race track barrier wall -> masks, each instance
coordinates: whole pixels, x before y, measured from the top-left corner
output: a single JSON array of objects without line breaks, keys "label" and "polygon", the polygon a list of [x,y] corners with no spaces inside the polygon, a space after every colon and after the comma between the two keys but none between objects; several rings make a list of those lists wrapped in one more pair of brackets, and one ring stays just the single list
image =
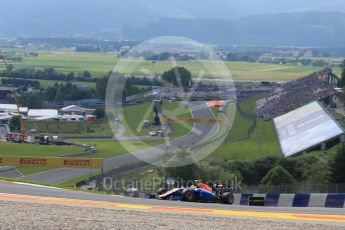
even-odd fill
[{"label": "race track barrier wall", "polygon": [[345,193],[325,194],[281,194],[277,193],[257,194],[253,194],[246,193],[242,194],[234,194],[234,205],[249,205],[249,197],[265,197],[265,206],[288,207],[315,207],[338,208],[345,208]]},{"label": "race track barrier wall", "polygon": [[345,195],[344,193],[340,194],[328,194],[326,199],[326,203],[325,205],[326,207],[335,208],[342,208],[344,207]]},{"label": "race track barrier wall", "polygon": [[240,200],[240,205],[249,205],[249,198],[254,195],[252,194],[242,194]]},{"label": "race track barrier wall", "polygon": [[312,194],[310,197],[310,198],[309,202],[308,207],[321,207],[325,206],[326,202],[326,197],[327,199],[328,194]]},{"label": "race track barrier wall", "polygon": [[292,206],[295,207],[308,207],[309,202],[310,198],[310,194],[295,194],[293,201],[293,202]]},{"label": "race track barrier wall", "polygon": [[[329,194],[282,194],[276,193],[258,194],[244,193],[242,194],[238,193],[234,194],[234,201],[232,205],[241,205],[248,206],[250,197],[263,197],[265,198],[264,202],[264,206],[271,207],[297,207],[295,208],[304,207],[313,207],[336,208],[345,208],[345,193]],[[136,197],[151,198],[151,193],[140,193],[139,191],[139,195],[135,196],[134,194],[122,194],[131,197]]]},{"label": "race track barrier wall", "polygon": [[234,194],[234,201],[233,205],[240,205],[241,198],[241,194]]},{"label": "race track barrier wall", "polygon": [[265,206],[278,206],[279,198],[280,198],[280,194],[274,193],[268,193],[267,195],[266,193],[265,202]]}]

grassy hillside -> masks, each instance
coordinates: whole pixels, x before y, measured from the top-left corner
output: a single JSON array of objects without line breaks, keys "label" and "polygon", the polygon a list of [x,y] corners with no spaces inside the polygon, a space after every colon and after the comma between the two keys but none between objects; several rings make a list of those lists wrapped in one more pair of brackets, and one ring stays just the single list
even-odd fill
[{"label": "grassy hillside", "polygon": [[[237,109],[234,123],[232,128],[225,142],[214,152],[212,156],[217,158],[226,159],[252,159],[263,156],[270,155],[282,155],[280,148],[278,140],[274,126],[273,121],[264,121],[261,119],[257,119],[257,126],[251,134],[249,138],[247,136],[247,132],[248,128],[252,126],[253,121],[244,117],[240,113]],[[239,105],[243,112],[254,113],[254,102],[258,99],[262,97],[262,95],[251,97],[247,100],[239,102]]]}]

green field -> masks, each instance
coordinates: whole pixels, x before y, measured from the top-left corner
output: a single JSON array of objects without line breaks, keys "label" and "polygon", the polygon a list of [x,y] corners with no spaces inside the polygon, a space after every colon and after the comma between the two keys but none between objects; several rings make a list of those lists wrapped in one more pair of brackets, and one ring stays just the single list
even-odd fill
[{"label": "green field", "polygon": [[[0,142],[0,150],[1,148],[0,156],[37,156],[52,157],[56,157],[84,152],[84,148],[79,147],[65,146],[46,145],[26,144],[18,144],[12,143]],[[121,141],[121,145],[119,141],[113,140],[92,140],[74,139],[69,141],[73,143],[86,144],[90,144],[96,146],[98,152],[84,157],[97,158],[107,158],[116,156],[122,154],[126,153],[129,151],[134,151],[161,144],[163,140],[151,140],[144,143],[133,141]],[[127,149],[123,147],[122,144],[126,145]]]},{"label": "green field", "polygon": [[154,128],[142,128],[142,124],[143,120],[148,120],[152,121],[153,119],[153,113],[152,111],[153,109],[151,105],[153,103],[149,102],[145,102],[143,103],[134,105],[130,105],[122,107],[122,110],[124,118],[126,129],[127,127],[126,135],[130,136],[135,135],[140,135],[138,136],[147,135]]},{"label": "green field", "polygon": [[25,126],[28,130],[31,129],[36,129],[38,133],[42,133],[56,135],[72,137],[85,136],[97,136],[102,137],[109,136],[113,136],[113,133],[109,126],[107,121],[104,119],[97,119],[96,121],[90,122],[76,122],[54,121],[25,121]]},{"label": "green field", "polygon": [[[89,53],[81,53],[45,52],[40,52],[38,57],[24,57],[22,62],[13,64],[15,68],[32,67],[36,68],[53,67],[62,72],[81,72],[85,70],[91,72],[94,76],[99,77],[104,75],[112,71],[120,59],[113,54]],[[298,78],[320,69],[319,67],[307,66],[270,64],[242,62],[227,62],[225,64],[235,80],[286,80]],[[137,74],[144,75],[148,72],[155,74],[160,74],[172,68],[171,61],[161,61],[154,63],[140,59],[129,59],[125,65],[118,65],[116,71],[124,73]],[[210,75],[210,70],[206,69],[210,64],[210,62],[185,61],[176,63],[180,66],[183,66],[190,70],[195,77],[203,70],[206,75]],[[225,72],[216,68],[212,68],[212,74],[218,76],[224,76]],[[50,84],[50,81],[46,81],[45,84]],[[4,68],[2,64],[0,64],[0,68]]]},{"label": "green field", "polygon": [[[163,114],[168,117],[171,118],[179,117],[182,118],[191,118],[192,116],[189,110],[188,106],[181,103],[175,102],[170,103],[166,101],[163,105]],[[174,123],[170,123],[170,125],[172,132],[172,133],[168,135],[171,137],[177,137],[182,136],[186,134],[191,131],[193,127],[193,123],[189,123],[183,122],[176,123],[172,122]]]},{"label": "green field", "polygon": [[[84,148],[79,147],[65,146],[46,145],[26,144],[20,144],[12,143],[0,142],[0,150],[1,148],[0,155],[3,156],[31,156],[54,157],[58,157],[70,154],[75,154],[79,153],[84,152]],[[22,167],[18,167],[17,170],[24,175],[28,175],[45,171],[54,169],[54,167],[38,167],[24,166]]]},{"label": "green field", "polygon": [[0,142],[0,155],[5,156],[40,156],[53,157],[66,155],[71,154],[75,154],[79,153],[84,152],[84,148],[68,146],[43,145],[29,144],[18,144],[12,143]]},{"label": "green field", "polygon": [[[95,146],[97,149],[97,153],[88,156],[86,157],[97,158],[108,158],[117,156],[125,153],[139,150],[158,145],[162,143],[162,140],[154,140],[145,142],[145,143],[133,141],[121,141],[121,144],[119,141],[113,140],[84,140],[72,139],[74,140],[69,140],[74,143],[85,144],[89,144]],[[126,144],[126,148],[122,146]]]},{"label": "green field", "polygon": [[[77,147],[57,146],[44,145],[22,144],[16,144],[12,143],[0,142],[0,148],[1,150],[0,155],[5,156],[32,156],[53,157],[57,157],[72,154],[80,153],[84,151],[84,148]],[[148,141],[144,143],[132,141],[122,141],[120,145],[120,141],[110,140],[83,140],[73,139],[75,140],[68,140],[73,143],[86,144],[90,144],[97,147],[97,153],[85,156],[87,158],[108,158],[117,156],[126,153],[130,151],[134,151],[143,149],[161,144],[164,140],[156,140]],[[18,167],[17,170],[24,175],[28,175],[41,172],[55,169],[57,167],[43,167],[45,166],[38,167],[24,166],[22,167]],[[126,144],[126,148],[122,146]]]},{"label": "green field", "polygon": [[[257,125],[253,133],[247,139],[247,131],[249,127],[253,124],[252,120],[247,119],[240,114],[237,109],[234,122],[231,131],[229,132],[228,137],[224,143],[211,155],[214,157],[224,159],[252,159],[263,156],[270,155],[282,155],[280,148],[279,143],[274,126],[273,121],[264,121],[261,119],[257,119]],[[247,100],[239,102],[239,105],[244,112],[250,113],[254,113],[254,102],[258,99],[262,97],[262,94],[257,96],[251,97]]]},{"label": "green field", "polygon": [[[140,104],[124,106],[123,109],[123,114],[125,118],[126,125],[128,129],[126,135],[136,135],[143,136],[147,135],[151,131],[156,129],[151,127],[149,128],[141,128],[143,120],[153,121],[154,116],[153,113],[152,102],[146,102]],[[171,102],[163,101],[163,113],[168,117],[181,117],[190,118],[191,114],[187,105],[183,105],[179,102]],[[193,125],[185,123],[179,124],[175,123],[171,123],[172,134],[168,136],[175,137],[181,136],[187,133],[192,129]]]}]

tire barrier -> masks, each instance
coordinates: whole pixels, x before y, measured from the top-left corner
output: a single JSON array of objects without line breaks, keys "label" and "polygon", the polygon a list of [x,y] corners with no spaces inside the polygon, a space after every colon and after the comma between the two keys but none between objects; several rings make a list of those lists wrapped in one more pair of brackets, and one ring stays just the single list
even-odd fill
[{"label": "tire barrier", "polygon": [[250,205],[250,199],[254,199],[261,200],[264,198],[264,206],[279,207],[314,207],[337,208],[345,208],[345,193],[319,194],[281,194],[277,193],[257,194],[243,193],[245,194],[234,194],[234,205]]},{"label": "tire barrier", "polygon": [[249,205],[252,206],[265,206],[265,197],[259,197],[253,196],[249,198]]}]

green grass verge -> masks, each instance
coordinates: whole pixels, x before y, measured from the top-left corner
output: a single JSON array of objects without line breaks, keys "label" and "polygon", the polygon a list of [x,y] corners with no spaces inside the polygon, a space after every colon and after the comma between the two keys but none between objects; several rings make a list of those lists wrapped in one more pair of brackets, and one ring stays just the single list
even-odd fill
[{"label": "green grass verge", "polygon": [[[52,157],[56,157],[65,155],[70,154],[83,152],[85,150],[79,147],[59,146],[40,145],[22,144],[16,144],[12,143],[0,142],[0,148],[1,150],[0,155],[7,156],[33,156]],[[144,142],[145,143],[131,141],[131,142],[128,141],[120,143],[119,141],[111,140],[81,140],[75,139],[70,141],[74,143],[86,144],[90,144],[96,146],[98,152],[84,157],[87,158],[108,158],[117,156],[123,154],[127,153],[130,151],[135,151],[158,145],[163,143],[163,140],[155,140]],[[17,167],[18,171],[24,175],[28,175],[32,174],[52,170],[57,168],[55,167],[36,167],[27,166],[23,167]],[[123,144],[127,146],[126,148],[122,144]]]},{"label": "green grass verge", "polygon": [[44,145],[28,144],[20,144],[12,143],[0,142],[0,155],[5,156],[35,156],[54,157],[77,153],[84,152],[84,148],[79,147],[67,146]]},{"label": "green grass verge", "polygon": [[[64,155],[71,154],[75,154],[79,153],[84,152],[84,148],[79,147],[67,146],[44,145],[28,144],[22,144],[12,143],[0,142],[0,150],[1,148],[0,155],[3,156],[23,156],[54,157],[60,157]],[[38,167],[26,166],[18,167],[17,166],[17,170],[24,175],[28,175],[45,171],[47,171],[57,168],[55,167],[48,167],[42,166]]]},{"label": "green grass verge", "polygon": [[[253,124],[252,120],[244,118],[237,109],[234,122],[231,131],[229,132],[227,140],[222,144],[218,148],[212,155],[212,157],[224,159],[253,159],[264,156],[271,155],[282,155],[280,148],[273,121],[264,121],[261,119],[257,119],[257,125],[254,131],[248,139],[247,136],[247,131],[249,127]],[[254,105],[255,101],[264,95],[256,95],[258,96],[251,97],[246,100],[240,102],[239,105],[244,112],[250,113],[254,113]]]},{"label": "green grass verge", "polygon": [[[126,135],[132,136],[133,135],[143,136],[147,135],[151,131],[156,129],[154,128],[139,128],[142,124],[143,120],[153,121],[154,117],[151,102],[144,102],[144,103],[133,105],[123,106],[123,114],[126,122],[127,130]],[[190,112],[188,106],[176,101],[171,103],[164,100],[163,105],[163,113],[168,117],[179,117],[188,118],[192,117]],[[180,123],[171,123],[172,133],[168,136],[175,137],[184,135],[190,131],[193,127],[193,123],[187,123],[184,122]],[[144,116],[147,114],[147,117]]]},{"label": "green grass verge", "polygon": [[[86,157],[95,158],[108,158],[117,156],[126,153],[143,149],[163,143],[163,140],[154,140],[145,142],[127,141],[105,140],[92,140],[72,139],[71,142],[75,143],[86,144],[90,144],[96,147],[97,149],[97,153],[88,156]],[[123,146],[124,144],[126,148]]]},{"label": "green grass verge", "polygon": [[[184,118],[190,118],[193,116],[192,115],[187,104],[185,104],[177,102],[173,102],[169,103],[170,102],[164,102],[163,107],[163,114],[169,118],[173,118],[177,117]],[[194,124],[193,123],[181,122],[171,122],[170,125],[172,133],[168,135],[171,137],[177,137],[182,136],[188,133],[192,130]]]},{"label": "green grass verge", "polygon": [[55,121],[25,121],[26,129],[36,129],[40,133],[65,136],[111,136],[114,134],[110,128],[106,119],[97,119],[96,121],[90,122],[77,122]]},{"label": "green grass verge", "polygon": [[52,186],[52,185],[45,183],[29,180],[24,179],[20,178],[14,178],[4,177],[0,177],[0,181],[18,182],[33,184],[35,184],[47,186]]},{"label": "green grass verge", "polygon": [[[141,129],[143,120],[147,120],[152,121],[153,119],[153,115],[151,102],[146,102],[134,105],[129,105],[122,107],[124,119],[126,127],[127,128],[126,135],[131,136],[136,135],[140,136],[147,135],[151,131],[155,129],[151,128],[142,128]],[[147,117],[144,116],[147,115]]]},{"label": "green grass verge", "polygon": [[50,167],[42,166],[38,167],[26,166],[21,166],[16,168],[19,172],[25,176],[33,174],[42,172],[47,171],[53,170],[54,169],[58,169],[55,167]]},{"label": "green grass verge", "polygon": [[75,184],[96,174],[91,174],[85,176],[73,178],[73,179],[66,181],[60,184],[54,185],[30,180],[19,178],[0,177],[0,181],[17,182],[32,184],[42,185],[52,187],[62,188],[67,189],[75,189]]},{"label": "green grass verge", "polygon": [[77,177],[74,178],[63,182],[57,185],[59,187],[65,188],[69,188],[74,189],[76,184],[93,176],[100,175],[98,174],[91,174],[90,172],[90,174]]}]

